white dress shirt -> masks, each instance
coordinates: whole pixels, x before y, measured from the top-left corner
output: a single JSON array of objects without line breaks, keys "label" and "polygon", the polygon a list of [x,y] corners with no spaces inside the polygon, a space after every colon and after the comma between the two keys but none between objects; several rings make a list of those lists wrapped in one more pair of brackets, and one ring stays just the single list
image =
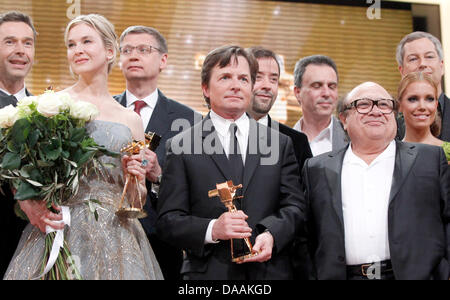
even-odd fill
[{"label": "white dress shirt", "polygon": [[269,120],[268,115],[263,116],[265,117],[260,118],[257,122],[263,125],[268,127],[268,124]]},{"label": "white dress shirt", "polygon": [[[231,124],[235,123],[237,126],[236,136],[239,143],[244,166],[245,164],[245,159],[247,151],[248,140],[249,130],[249,119],[245,112],[240,118],[234,121],[233,120],[225,119],[217,114],[212,110],[210,112],[210,117],[213,125],[226,154],[228,158],[230,139],[234,138],[231,134],[229,130]],[[217,219],[212,219],[209,224],[205,236],[205,244],[212,243],[216,243],[219,242],[212,239],[212,228],[214,224]]]},{"label": "white dress shirt", "polygon": [[396,145],[393,140],[386,149],[368,165],[360,158],[353,153],[351,143],[346,152],[343,161],[341,183],[342,201],[345,236],[346,265],[356,265],[375,262],[390,259],[389,243],[388,236],[388,208],[395,161]]},{"label": "white dress shirt", "polygon": [[[27,96],[26,93],[26,88],[24,85],[23,89],[22,89],[15,94],[14,95],[17,100],[18,101]],[[8,95],[10,95],[12,94],[7,91],[0,88],[0,92],[1,91]]]},{"label": "white dress shirt", "polygon": [[154,89],[156,90],[149,95],[142,99],[139,99],[128,90],[126,90],[126,98],[127,102],[126,104],[127,108],[133,109],[134,111],[134,105],[135,101],[140,100],[144,101],[147,105],[142,108],[140,112],[140,114],[142,121],[144,130],[146,130],[148,124],[150,120],[158,99],[158,89]]},{"label": "white dress shirt", "polygon": [[[333,121],[334,123],[333,117],[332,117],[329,125],[324,129],[310,142],[309,143],[313,156],[316,156],[327,152],[332,151],[332,135]],[[302,132],[303,117],[294,125],[293,129]]]}]

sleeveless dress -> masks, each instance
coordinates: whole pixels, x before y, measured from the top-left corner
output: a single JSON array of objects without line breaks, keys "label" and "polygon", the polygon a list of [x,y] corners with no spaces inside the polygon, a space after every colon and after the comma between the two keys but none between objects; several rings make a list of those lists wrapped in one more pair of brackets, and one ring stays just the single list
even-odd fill
[{"label": "sleeveless dress", "polygon": [[[106,168],[104,176],[99,176],[94,172],[88,177],[83,176],[80,180],[78,193],[63,205],[69,206],[71,215],[71,226],[65,226],[64,237],[76,262],[83,279],[163,279],[162,273],[145,233],[138,219],[121,219],[114,214],[119,204],[124,184],[121,166],[120,157],[109,157],[103,156],[99,159],[104,163],[116,165],[111,168]],[[40,270],[43,258],[45,234],[29,223],[23,233],[17,249],[5,275],[3,279],[33,279],[40,275]],[[95,120],[88,123],[86,127],[90,135],[99,145],[103,145],[112,151],[118,152],[132,139],[130,129],[125,125],[113,122]],[[98,222],[85,202],[90,199],[98,199],[102,204],[97,208],[98,216]]]}]

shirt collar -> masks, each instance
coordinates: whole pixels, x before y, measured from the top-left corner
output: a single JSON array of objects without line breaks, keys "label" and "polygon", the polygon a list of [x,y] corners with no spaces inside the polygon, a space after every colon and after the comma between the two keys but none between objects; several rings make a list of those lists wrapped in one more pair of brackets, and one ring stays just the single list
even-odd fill
[{"label": "shirt collar", "polygon": [[127,107],[129,107],[134,104],[135,101],[139,100],[143,100],[147,105],[148,106],[153,109],[156,105],[158,98],[158,89],[155,89],[152,93],[145,97],[146,98],[140,99],[138,98],[127,89],[126,92]]},{"label": "shirt collar", "polygon": [[[23,89],[22,89],[15,94],[14,95],[15,97],[18,101],[27,96],[26,92],[26,88],[24,85]],[[0,88],[1,91],[10,96],[11,96],[11,92],[10,94],[9,92],[5,90]]]},{"label": "shirt collar", "polygon": [[227,136],[228,134],[229,128],[232,123],[236,123],[238,130],[238,132],[240,132],[245,136],[246,134],[249,130],[249,119],[246,113],[242,113],[241,117],[236,120],[228,119],[226,119],[222,117],[216,113],[211,109],[210,113],[210,117],[215,129],[219,134],[223,136]]},{"label": "shirt collar", "polygon": [[[377,162],[395,157],[396,153],[396,145],[395,140],[392,140],[384,151],[374,159],[370,165],[371,166],[377,163]],[[343,162],[343,164],[357,164],[365,166],[368,166],[365,162],[352,151],[352,145],[350,141],[350,144],[346,152]]]},{"label": "shirt collar", "polygon": [[260,118],[257,122],[263,125],[268,126],[268,120],[269,122],[268,117],[268,115],[263,116],[265,117]]},{"label": "shirt collar", "polygon": [[[333,130],[332,130],[334,122],[334,119],[332,115],[329,125],[324,129],[316,136],[314,140],[318,140],[323,138],[328,137],[331,142],[332,139],[332,134]],[[294,125],[294,129],[298,130],[298,131],[302,132],[301,128],[302,130],[303,117]]]}]

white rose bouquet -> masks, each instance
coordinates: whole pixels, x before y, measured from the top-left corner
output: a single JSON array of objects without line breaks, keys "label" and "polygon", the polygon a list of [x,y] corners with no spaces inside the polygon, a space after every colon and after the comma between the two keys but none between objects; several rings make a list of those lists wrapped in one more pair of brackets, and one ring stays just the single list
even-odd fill
[{"label": "white rose bouquet", "polygon": [[[66,93],[55,93],[50,90],[39,96],[27,97],[19,101],[16,107],[8,106],[0,110],[0,181],[7,181],[15,191],[14,198],[18,201],[32,199],[45,201],[48,209],[52,209],[53,205],[61,205],[76,193],[78,188],[79,177],[91,171],[97,171],[102,165],[97,158],[102,155],[118,156],[119,153],[110,152],[104,147],[99,145],[89,136],[84,125],[98,115],[98,111],[94,104],[80,101],[76,102]],[[74,264],[66,244],[62,245],[56,261],[49,263],[54,242],[57,232],[53,232],[46,235],[46,247],[42,270],[41,279],[82,279]],[[87,203],[94,214],[97,219],[97,213],[92,203]]]}]

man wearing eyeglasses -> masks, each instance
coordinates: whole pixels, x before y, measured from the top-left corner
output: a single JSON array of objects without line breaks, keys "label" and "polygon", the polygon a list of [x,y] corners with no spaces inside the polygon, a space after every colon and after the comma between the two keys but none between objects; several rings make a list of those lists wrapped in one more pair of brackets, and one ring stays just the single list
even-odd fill
[{"label": "man wearing eyeglasses", "polygon": [[306,162],[303,172],[303,178],[310,210],[309,230],[315,275],[318,279],[344,279],[355,280],[378,279],[386,280],[401,279],[449,279],[450,271],[449,260],[450,243],[448,239],[450,214],[449,206],[450,182],[448,167],[443,149],[431,145],[406,143],[396,140],[396,103],[385,89],[376,83],[367,82],[357,86],[338,105],[339,117],[351,140],[349,147],[312,158]]},{"label": "man wearing eyeglasses", "polygon": [[[180,132],[188,128],[196,122],[201,120],[201,115],[195,112],[190,108],[165,96],[157,87],[159,75],[167,65],[168,53],[167,42],[160,32],[153,28],[144,26],[131,26],[124,30],[120,37],[120,60],[119,65],[126,80],[126,91],[119,95],[114,96],[116,100],[124,106],[131,108],[141,116],[145,132],[154,132],[162,137],[156,152],[145,149],[145,165],[147,172],[147,180],[148,198],[144,207],[148,214],[141,222],[146,232],[161,268],[165,279],[178,279],[182,261],[182,250],[174,249],[163,242],[156,236],[154,225],[156,221],[156,206],[157,194],[162,174],[161,168],[165,160],[165,147],[166,141]],[[178,125],[173,129],[172,123],[184,125],[180,127]]]}]

